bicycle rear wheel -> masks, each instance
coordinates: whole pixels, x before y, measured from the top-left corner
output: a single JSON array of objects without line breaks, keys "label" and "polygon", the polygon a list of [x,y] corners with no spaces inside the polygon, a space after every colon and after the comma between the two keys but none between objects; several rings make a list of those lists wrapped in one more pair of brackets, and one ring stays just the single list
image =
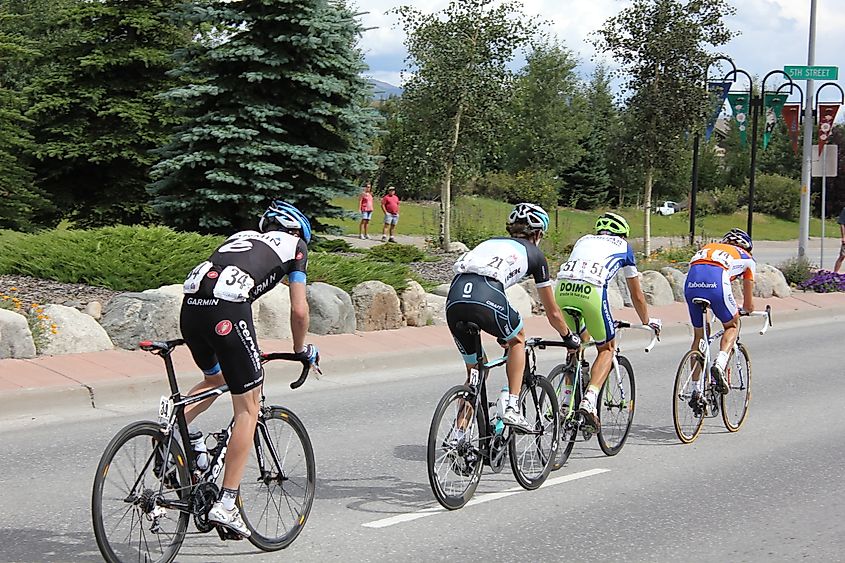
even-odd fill
[{"label": "bicycle rear wheel", "polygon": [[253,447],[249,456],[240,488],[239,504],[244,521],[251,532],[249,541],[263,551],[275,551],[285,548],[296,539],[306,522],[314,499],[316,476],[314,454],[309,437],[303,424],[294,413],[283,407],[274,406],[265,409],[257,424]]},{"label": "bicycle rear wheel", "polygon": [[[106,448],[98,465],[92,492],[92,517],[96,542],[104,559],[111,563],[126,561],[170,562],[175,558],[184,538],[189,518],[188,508],[191,491],[191,479],[181,447],[175,438],[171,442],[170,451],[165,464],[164,437],[158,424],[148,421],[139,421],[126,426],[115,435]],[[186,509],[173,508],[181,504]]]},{"label": "bicycle rear wheel", "polygon": [[452,510],[461,508],[471,499],[479,483],[483,464],[483,456],[481,450],[478,417],[474,404],[475,398],[468,386],[460,385],[452,388],[442,397],[436,408],[430,427],[427,448],[427,469],[429,481],[434,494],[439,503],[446,508]]},{"label": "bicycle rear wheel", "polygon": [[677,437],[684,443],[691,443],[697,438],[701,430],[705,413],[704,406],[700,403],[692,403],[693,382],[692,378],[693,370],[697,367],[700,372],[700,377],[706,380],[707,376],[704,372],[704,356],[697,350],[690,350],[684,356],[679,365],[674,383],[673,398],[673,418]]},{"label": "bicycle rear wheel", "polygon": [[726,366],[726,376],[729,386],[729,393],[720,397],[724,425],[731,432],[738,431],[746,419],[751,395],[751,366],[750,357],[746,348],[741,343],[737,343],[738,354],[734,351]]},{"label": "bicycle rear wheel", "polygon": [[633,369],[628,359],[620,355],[617,359],[619,369],[612,368],[599,393],[597,400],[597,412],[600,425],[598,432],[598,441],[603,452],[608,456],[614,456],[621,450],[629,434],[633,419],[635,410],[636,389]]},{"label": "bicycle rear wheel", "polygon": [[575,428],[571,423],[567,423],[567,418],[576,405],[570,403],[571,399],[565,399],[564,393],[566,364],[559,364],[552,369],[546,377],[553,389],[559,403],[560,417],[560,429],[559,434],[561,442],[559,446],[552,466],[552,470],[557,470],[564,466],[570,455],[573,449],[577,433]]},{"label": "bicycle rear wheel", "polygon": [[512,469],[517,482],[525,489],[532,490],[541,486],[551,470],[559,447],[559,406],[553,387],[544,377],[536,376],[532,386],[523,385],[519,400],[522,413],[536,433],[524,434],[510,430],[509,453]]}]

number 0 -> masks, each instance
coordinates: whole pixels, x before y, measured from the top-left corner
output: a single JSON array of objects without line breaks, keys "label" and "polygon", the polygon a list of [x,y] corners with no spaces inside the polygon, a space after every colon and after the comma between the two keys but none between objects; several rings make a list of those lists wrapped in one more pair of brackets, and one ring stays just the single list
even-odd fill
[{"label": "number 0", "polygon": [[473,283],[471,282],[467,282],[464,287],[463,289],[463,293],[466,294],[471,294],[473,287]]}]

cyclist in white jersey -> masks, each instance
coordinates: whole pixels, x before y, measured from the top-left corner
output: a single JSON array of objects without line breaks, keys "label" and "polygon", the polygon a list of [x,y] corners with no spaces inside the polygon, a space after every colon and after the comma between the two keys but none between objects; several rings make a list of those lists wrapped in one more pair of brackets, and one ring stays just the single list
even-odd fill
[{"label": "cyclist in white jersey", "polygon": [[[599,423],[596,408],[597,395],[610,371],[615,350],[615,327],[607,297],[608,282],[621,270],[626,279],[634,307],[643,324],[649,324],[656,332],[660,330],[660,319],[649,318],[647,305],[640,283],[633,250],[627,240],[630,229],[624,218],[618,214],[607,212],[596,221],[595,235],[585,235],[577,241],[568,260],[561,264],[555,291],[556,302],[563,310],[567,321],[579,334],[584,341],[591,337],[596,343],[598,355],[592,366],[588,389],[578,408],[592,429],[597,431]],[[581,326],[575,327],[573,318],[565,312],[565,307],[574,307],[582,312]],[[572,393],[572,380],[566,380],[564,394]],[[566,397],[561,404],[569,404]]]},{"label": "cyclist in white jersey", "polygon": [[475,323],[482,330],[505,342],[508,349],[506,368],[508,378],[509,398],[503,418],[505,423],[519,430],[530,431],[531,427],[520,412],[518,397],[521,388],[525,361],[524,352],[525,335],[520,314],[507,300],[505,290],[529,274],[533,277],[549,323],[557,330],[568,347],[578,349],[581,341],[567,326],[554,298],[546,258],[537,246],[549,224],[549,217],[540,206],[523,202],[514,208],[507,219],[507,229],[510,236],[486,240],[462,256],[453,267],[455,274],[446,302],[447,323],[466,364],[468,374],[476,364],[475,339],[465,329],[461,321]]}]

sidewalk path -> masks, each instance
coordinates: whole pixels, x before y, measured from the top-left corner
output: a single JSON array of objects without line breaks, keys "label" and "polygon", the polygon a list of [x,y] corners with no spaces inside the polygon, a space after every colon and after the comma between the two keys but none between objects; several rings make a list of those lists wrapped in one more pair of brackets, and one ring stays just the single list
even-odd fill
[{"label": "sidewalk path", "polygon": [[[0,417],[26,416],[31,413],[46,412],[62,404],[88,408],[130,400],[146,400],[166,392],[166,378],[162,359],[142,351],[111,350],[102,352],[40,357],[28,360],[12,359],[0,360]],[[307,339],[320,347],[324,377],[328,381],[389,371],[396,365],[430,367],[439,363],[459,363],[459,357],[446,326],[408,327],[396,330],[325,336],[311,335]],[[775,328],[780,321],[825,315],[845,314],[845,294],[796,293],[794,297],[783,299],[757,299],[756,304],[761,311],[767,303],[772,306]],[[676,303],[668,306],[650,308],[651,315],[662,319],[666,337],[689,332],[686,304]],[[183,392],[199,379],[199,373],[186,348],[182,347],[173,352],[174,363]],[[298,373],[284,362],[275,362],[267,365],[267,378],[280,385],[293,380]],[[543,316],[526,319],[526,331],[529,336],[556,336]],[[264,340],[261,348],[266,351],[288,350],[291,342],[278,340]],[[613,311],[618,319],[639,322],[633,308]],[[489,347],[497,346],[490,338]]]}]

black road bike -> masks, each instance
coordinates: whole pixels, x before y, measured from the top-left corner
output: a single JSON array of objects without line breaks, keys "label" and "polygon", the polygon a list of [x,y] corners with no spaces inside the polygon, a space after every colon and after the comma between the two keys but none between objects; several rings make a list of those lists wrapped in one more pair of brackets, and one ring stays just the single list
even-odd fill
[{"label": "black road bike", "polygon": [[521,411],[532,427],[530,432],[517,431],[496,421],[496,402],[488,402],[486,382],[490,370],[507,362],[507,354],[488,363],[481,346],[480,330],[477,324],[466,322],[466,329],[476,338],[477,362],[478,368],[471,371],[468,383],[450,388],[437,405],[430,428],[427,447],[427,467],[429,480],[433,493],[441,505],[452,510],[461,508],[471,499],[479,483],[483,466],[487,465],[495,474],[502,470],[507,454],[515,478],[523,488],[531,490],[540,487],[547,478],[558,447],[558,408],[557,399],[551,386],[542,375],[537,375],[535,351],[544,341],[538,338],[527,339],[525,346],[526,362],[519,402]]},{"label": "black road bike", "polygon": [[[170,397],[161,397],[158,421],[139,421],[127,425],[112,438],[98,464],[92,492],[92,516],[96,541],[105,560],[111,562],[143,561],[165,563],[175,558],[185,538],[191,517],[198,533],[206,533],[215,528],[222,539],[241,539],[238,535],[209,521],[207,515],[219,492],[218,482],[235,419],[223,430],[209,435],[214,441],[208,448],[208,467],[202,470],[197,467],[197,456],[191,446],[184,411],[186,406],[226,393],[229,386],[224,385],[193,396],[182,396],[177,385],[171,354],[184,340],[179,339],[162,342],[141,341],[140,347],[163,358],[171,391]],[[304,425],[294,413],[282,406],[266,405],[263,388],[253,447],[248,459],[237,500],[244,522],[251,531],[250,542],[261,550],[273,551],[285,548],[293,542],[304,526],[313,502],[316,477],[313,449]],[[302,385],[307,378],[311,364],[299,355],[291,353],[261,354],[261,364],[274,360],[299,361],[302,365],[301,375],[290,386],[294,389]]]}]

